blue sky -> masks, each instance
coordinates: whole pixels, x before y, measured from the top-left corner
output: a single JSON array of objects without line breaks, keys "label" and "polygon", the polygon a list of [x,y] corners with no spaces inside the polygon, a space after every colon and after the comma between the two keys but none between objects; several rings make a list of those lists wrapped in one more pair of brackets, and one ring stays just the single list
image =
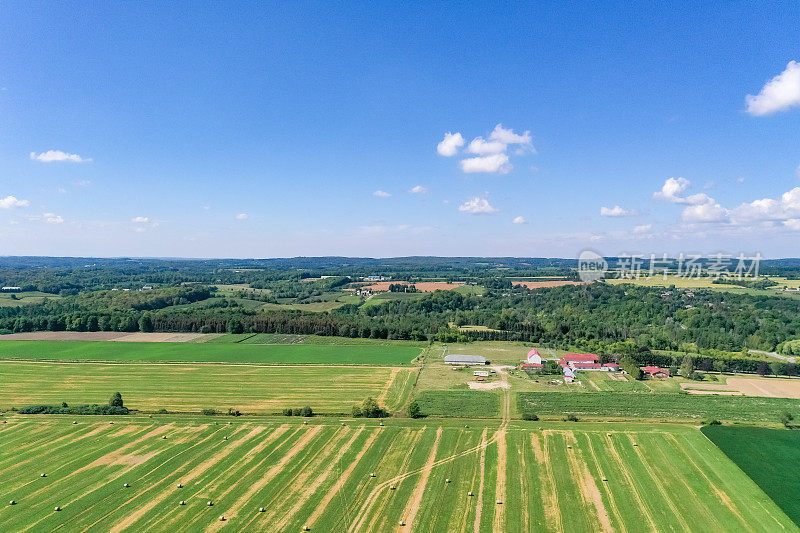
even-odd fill
[{"label": "blue sky", "polygon": [[132,3],[6,2],[0,5],[0,255],[259,257],[307,255],[494,255],[574,257],[587,246],[604,254],[756,252],[772,257],[800,256],[800,67],[800,4],[717,3],[658,5],[535,3],[412,3]]}]

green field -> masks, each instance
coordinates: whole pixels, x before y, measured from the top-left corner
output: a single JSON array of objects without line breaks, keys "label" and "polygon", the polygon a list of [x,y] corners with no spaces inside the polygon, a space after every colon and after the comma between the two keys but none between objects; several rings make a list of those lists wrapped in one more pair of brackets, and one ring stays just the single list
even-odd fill
[{"label": "green field", "polygon": [[275,414],[286,408],[300,408],[307,405],[317,412],[328,414],[350,413],[353,405],[369,397],[379,399],[380,403],[392,411],[401,409],[407,402],[417,369],[392,367],[299,365],[293,366],[230,365],[221,364],[73,363],[0,361],[0,410],[43,404],[50,405],[66,402],[71,405],[106,403],[113,392],[122,392],[127,407],[149,412],[165,409],[171,412],[199,412],[206,407],[226,412],[229,407],[247,414]]},{"label": "green field", "polygon": [[781,413],[788,411],[800,414],[800,400],[793,399],[735,396],[692,395],[675,393],[595,392],[554,393],[550,392],[522,392],[517,394],[518,410],[522,413],[532,413],[539,416],[556,417],[572,414],[582,418],[596,419],[601,418],[642,419],[696,421],[702,421],[712,418],[721,420],[740,421],[755,423],[778,423]]},{"label": "green field", "polygon": [[447,391],[437,390],[424,390],[416,398],[422,413],[427,416],[473,418],[489,418],[498,416],[500,412],[500,395],[496,392],[472,390],[451,390]]},{"label": "green field", "polygon": [[783,430],[747,427],[709,426],[703,428],[703,433],[712,441],[771,497],[795,523],[800,523],[800,476],[787,474],[787,468],[800,464],[800,432]]},{"label": "green field", "polygon": [[798,531],[797,527],[747,476],[695,428],[664,425],[657,429],[635,424],[571,425],[550,423],[539,429],[520,425],[497,432],[497,426],[439,424],[387,421],[384,428],[373,422],[324,423],[314,420],[304,427],[299,420],[235,420],[232,425],[177,420],[167,416],[150,419],[117,418],[113,424],[91,417],[80,418],[77,426],[64,417],[14,417],[0,427],[0,498],[0,527],[4,531],[218,531],[299,531],[306,525],[313,531],[567,531],[571,532],[667,530],[718,531]]},{"label": "green field", "polygon": [[420,348],[410,345],[263,345],[212,343],[103,342],[61,341],[0,341],[0,359],[111,361],[203,362],[253,363],[268,364],[358,364],[400,366],[409,364],[419,354]]}]

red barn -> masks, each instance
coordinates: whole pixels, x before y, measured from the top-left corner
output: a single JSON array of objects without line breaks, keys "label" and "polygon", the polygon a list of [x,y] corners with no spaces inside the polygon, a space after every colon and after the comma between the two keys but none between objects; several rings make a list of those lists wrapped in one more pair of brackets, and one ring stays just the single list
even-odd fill
[{"label": "red barn", "polygon": [[642,368],[645,373],[653,377],[666,378],[670,377],[670,373],[668,369],[663,368],[655,366],[646,366]]}]

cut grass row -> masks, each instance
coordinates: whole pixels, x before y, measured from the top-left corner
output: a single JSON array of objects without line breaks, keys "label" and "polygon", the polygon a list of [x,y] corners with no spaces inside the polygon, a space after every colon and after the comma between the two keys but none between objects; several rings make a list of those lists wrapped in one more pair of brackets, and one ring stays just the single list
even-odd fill
[{"label": "cut grass row", "polygon": [[[527,531],[627,531],[682,529],[697,531],[798,531],[797,527],[757,486],[696,429],[683,427],[652,429],[639,425],[609,424],[577,430],[561,424],[546,424],[543,430],[515,428],[508,431],[502,451],[494,440],[482,451],[478,445],[495,430],[414,423],[378,427],[371,423],[327,424],[267,421],[212,425],[172,422],[162,416],[159,421],[99,422],[15,418],[1,427],[0,467],[0,497],[18,504],[0,506],[0,526],[4,531],[33,530],[52,531],[115,530],[182,531],[250,530],[299,531],[306,524],[314,531],[346,531],[362,517],[360,531],[394,531],[401,520],[414,531],[464,531],[500,529],[512,533]],[[381,482],[425,466],[432,456],[441,464],[375,491]],[[498,480],[506,486],[504,500],[496,504]],[[498,456],[503,451],[507,467],[498,470]]]},{"label": "cut grass row", "polygon": [[309,344],[291,345],[224,344],[210,343],[92,342],[70,341],[1,341],[0,346],[0,359],[100,361],[196,362],[258,363],[263,364],[358,364],[400,366],[409,364],[421,351],[418,347],[406,344],[388,345],[365,344],[361,345]]}]

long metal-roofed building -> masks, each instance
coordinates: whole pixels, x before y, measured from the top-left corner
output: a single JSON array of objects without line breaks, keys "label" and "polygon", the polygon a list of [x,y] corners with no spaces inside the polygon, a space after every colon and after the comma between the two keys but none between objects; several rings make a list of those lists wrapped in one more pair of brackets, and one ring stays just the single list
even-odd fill
[{"label": "long metal-roofed building", "polygon": [[485,357],[477,355],[455,354],[448,354],[450,355],[445,355],[444,360],[446,364],[459,365],[486,365],[487,361]]}]

